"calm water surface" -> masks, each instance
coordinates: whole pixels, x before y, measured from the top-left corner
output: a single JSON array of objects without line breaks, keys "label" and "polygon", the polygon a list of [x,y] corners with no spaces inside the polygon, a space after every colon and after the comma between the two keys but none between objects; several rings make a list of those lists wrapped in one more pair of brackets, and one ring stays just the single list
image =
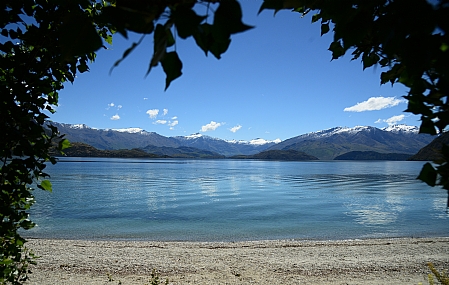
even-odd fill
[{"label": "calm water surface", "polygon": [[447,191],[430,187],[415,179],[422,166],[423,162],[339,161],[289,162],[234,160],[155,160],[80,158],[64,158],[55,166],[49,165],[47,171],[51,176],[54,192],[35,191],[37,202],[33,207],[31,218],[38,223],[37,227],[25,233],[26,237],[85,239],[227,241],[274,239],[344,239],[390,237],[420,237],[449,236],[449,215],[446,209]]}]

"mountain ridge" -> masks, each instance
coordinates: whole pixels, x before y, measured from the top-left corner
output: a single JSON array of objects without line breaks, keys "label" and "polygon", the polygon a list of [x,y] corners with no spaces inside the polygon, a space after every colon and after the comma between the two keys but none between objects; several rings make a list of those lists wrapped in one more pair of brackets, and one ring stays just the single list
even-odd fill
[{"label": "mountain ridge", "polygon": [[[154,132],[148,132],[140,128],[110,129],[99,129],[91,128],[84,124],[71,125],[67,124],[53,123],[70,141],[86,143],[96,148],[105,150],[143,148],[157,150],[158,155],[170,155],[178,152],[180,147],[189,147],[228,157],[238,155],[253,155],[268,150],[293,150],[311,155],[323,160],[331,160],[340,155],[353,151],[372,151],[380,153],[398,153],[411,154],[416,153],[434,139],[429,135],[419,134],[419,128],[414,126],[398,125],[391,126],[381,129],[369,126],[343,127],[336,127],[324,130],[304,134],[282,141],[278,140],[270,141],[259,138],[249,141],[225,140],[208,136],[198,133],[186,136],[165,137]],[[166,153],[160,150],[165,148]]]},{"label": "mountain ridge", "polygon": [[382,153],[400,153],[411,154],[415,153],[432,141],[433,137],[429,135],[419,134],[419,128],[417,127],[402,125],[397,125],[381,129],[369,126],[357,126],[352,128],[344,127],[337,127],[301,135],[285,140],[269,148],[269,150],[273,150],[280,149],[284,150],[291,149],[304,152],[317,157],[322,160],[332,160],[338,156],[351,151],[372,151]]}]

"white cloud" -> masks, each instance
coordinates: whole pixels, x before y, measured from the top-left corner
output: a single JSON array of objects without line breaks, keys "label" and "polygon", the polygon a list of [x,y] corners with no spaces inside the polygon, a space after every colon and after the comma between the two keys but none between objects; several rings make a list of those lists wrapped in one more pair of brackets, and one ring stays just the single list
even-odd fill
[{"label": "white cloud", "polygon": [[179,122],[176,120],[175,121],[169,122],[168,126],[169,125],[170,126],[170,130],[173,130],[174,128],[174,126],[178,125]]},{"label": "white cloud", "polygon": [[174,120],[177,120],[178,118],[179,117],[175,116],[170,119]]},{"label": "white cloud", "polygon": [[380,123],[384,122],[388,124],[389,125],[395,125],[399,122],[403,120],[405,117],[406,116],[402,114],[400,115],[393,116],[387,119],[379,119],[374,123]]},{"label": "white cloud", "polygon": [[213,131],[215,130],[223,124],[219,123],[216,122],[212,121],[211,121],[210,123],[203,126],[202,126],[201,130],[202,132]]},{"label": "white cloud", "polygon": [[347,112],[360,112],[367,111],[380,110],[396,106],[401,103],[405,102],[405,100],[401,99],[397,99],[394,97],[371,97],[366,101],[360,102],[353,106],[345,108],[344,111]]},{"label": "white cloud", "polygon": [[143,100],[148,100],[148,98],[144,97]]},{"label": "white cloud", "polygon": [[115,106],[115,104],[111,102],[112,103],[109,103],[107,108],[105,109],[107,110],[111,109],[110,108]]},{"label": "white cloud", "polygon": [[148,114],[151,119],[152,119],[156,118],[159,112],[159,109],[149,109],[151,110],[147,110],[146,113],[147,114]]},{"label": "white cloud", "polygon": [[122,105],[118,105],[117,108],[119,111],[122,107]]},{"label": "white cloud", "polygon": [[109,119],[114,120],[119,120],[120,118],[121,117],[117,114],[115,115],[114,115]]},{"label": "white cloud", "polygon": [[167,115],[168,111],[168,109],[163,109],[163,114],[164,116]]},{"label": "white cloud", "polygon": [[401,114],[403,115],[399,115],[391,117],[385,120],[384,121],[389,125],[394,125],[401,121],[405,118],[405,115]]},{"label": "white cloud", "polygon": [[234,133],[241,129],[243,127],[240,125],[238,125],[233,127],[229,130]]},{"label": "white cloud", "polygon": [[155,124],[165,124],[168,122],[165,120],[158,120],[153,123]]}]

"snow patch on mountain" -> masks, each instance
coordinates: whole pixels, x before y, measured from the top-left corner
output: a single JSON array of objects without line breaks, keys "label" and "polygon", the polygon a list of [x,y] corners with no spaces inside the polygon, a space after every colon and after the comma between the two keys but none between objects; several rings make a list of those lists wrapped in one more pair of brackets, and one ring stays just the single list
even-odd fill
[{"label": "snow patch on mountain", "polygon": [[365,131],[370,131],[374,129],[376,129],[375,128],[367,126],[356,126],[351,128],[347,127],[337,127],[319,131],[315,132],[308,133],[300,136],[300,137],[305,138],[312,139],[316,139],[329,137],[340,134],[352,134],[352,135]]},{"label": "snow patch on mountain", "polygon": [[260,146],[267,144],[276,143],[278,143],[282,141],[280,139],[272,140],[267,140],[260,138],[254,139],[249,141],[241,140],[224,140],[222,139],[205,136],[199,133],[195,133],[187,136],[176,137],[177,139],[192,140],[202,138],[208,140],[222,141],[227,143],[243,145],[247,145]]},{"label": "snow patch on mountain", "polygon": [[398,124],[400,125],[393,125],[383,128],[382,129],[382,130],[395,133],[401,133],[418,134],[419,132],[419,127],[414,126],[410,126],[402,124]]},{"label": "snow patch on mountain", "polygon": [[73,124],[75,125],[70,125],[70,128],[77,129],[90,129],[90,127],[84,124]]}]

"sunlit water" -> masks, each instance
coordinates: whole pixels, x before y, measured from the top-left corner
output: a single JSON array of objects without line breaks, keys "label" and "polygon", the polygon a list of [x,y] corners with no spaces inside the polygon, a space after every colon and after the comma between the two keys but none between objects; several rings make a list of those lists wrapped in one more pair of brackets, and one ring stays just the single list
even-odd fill
[{"label": "sunlit water", "polygon": [[345,239],[391,237],[420,237],[449,236],[449,215],[446,209],[447,192],[438,188],[432,188],[415,179],[422,166],[422,162],[341,161],[287,162],[239,160],[161,160],[64,158],[55,166],[49,165],[47,169],[53,184],[53,193],[35,191],[37,202],[33,207],[31,218],[39,226],[23,234],[28,237],[86,239],[170,240],[208,241],[230,241],[276,239]]}]

